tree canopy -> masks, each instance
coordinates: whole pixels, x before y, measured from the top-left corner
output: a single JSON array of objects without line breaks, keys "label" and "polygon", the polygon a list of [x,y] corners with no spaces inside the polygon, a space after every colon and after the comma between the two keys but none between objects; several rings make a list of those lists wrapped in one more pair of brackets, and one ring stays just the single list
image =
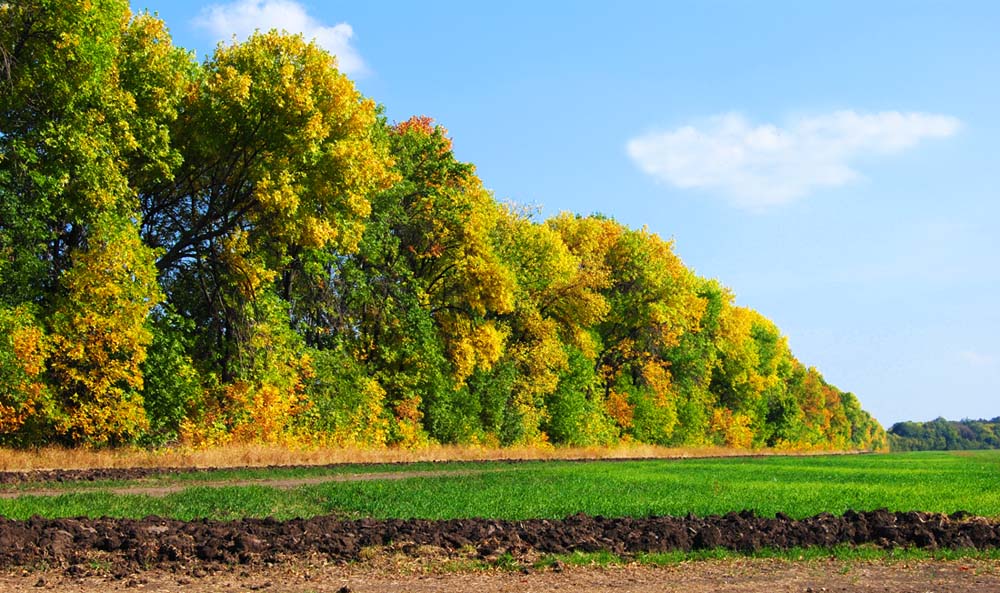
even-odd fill
[{"label": "tree canopy", "polygon": [[892,451],[953,450],[1000,449],[1000,417],[989,420],[981,419],[977,420],[965,419],[958,421],[950,421],[940,417],[929,422],[900,422],[893,425],[888,432],[889,443]]},{"label": "tree canopy", "polygon": [[0,4],[0,443],[10,445],[212,444],[232,440],[365,446],[418,446],[429,442],[510,445],[643,443],[803,449],[882,448],[886,434],[852,394],[840,391],[795,358],[777,327],[757,311],[735,305],[733,294],[715,280],[700,278],[677,257],[672,242],[601,216],[566,213],[544,221],[530,210],[496,201],[471,164],[456,160],[447,131],[426,116],[393,123],[338,70],[335,57],[295,35],[272,31],[218,47],[202,64],[172,42],[163,22],[147,14],[132,15],[125,0],[25,0]]}]

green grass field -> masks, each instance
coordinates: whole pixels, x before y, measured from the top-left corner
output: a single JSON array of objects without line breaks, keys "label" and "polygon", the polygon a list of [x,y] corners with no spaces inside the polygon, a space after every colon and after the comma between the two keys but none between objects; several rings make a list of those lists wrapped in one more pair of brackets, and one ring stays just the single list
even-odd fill
[{"label": "green grass field", "polygon": [[[164,478],[139,482],[106,482],[99,485],[106,488],[143,484],[183,484],[183,490],[162,497],[94,491],[94,484],[64,485],[65,494],[0,499],[0,514],[9,518],[87,516],[139,517],[153,515],[182,519],[260,517],[293,518],[335,513],[345,517],[408,518],[558,518],[577,513],[609,516],[704,515],[749,509],[770,517],[779,511],[795,517],[880,508],[942,512],[967,511],[981,516],[1000,517],[1000,451],[841,456],[573,462],[415,464],[404,466],[367,466],[355,468],[233,471]],[[211,487],[201,483],[207,480],[286,479],[350,473],[414,471],[414,476],[404,479],[320,483],[282,490],[262,485]],[[454,475],[419,476],[422,471],[458,472]]]}]

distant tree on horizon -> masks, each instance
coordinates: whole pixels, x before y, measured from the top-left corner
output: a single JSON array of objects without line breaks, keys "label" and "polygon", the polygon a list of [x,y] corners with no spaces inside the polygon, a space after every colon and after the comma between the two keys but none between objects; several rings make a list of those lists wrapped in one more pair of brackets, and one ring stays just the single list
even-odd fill
[{"label": "distant tree on horizon", "polygon": [[960,421],[950,421],[942,417],[926,422],[918,422],[908,421],[895,423],[888,432],[891,451],[954,450],[1000,449],[1000,416],[989,420],[980,419],[978,420],[964,419]]}]

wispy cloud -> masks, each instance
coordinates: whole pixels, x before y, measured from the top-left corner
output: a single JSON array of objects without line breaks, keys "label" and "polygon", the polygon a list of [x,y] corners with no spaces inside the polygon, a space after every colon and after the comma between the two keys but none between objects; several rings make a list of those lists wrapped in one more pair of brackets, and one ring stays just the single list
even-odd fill
[{"label": "wispy cloud", "polygon": [[924,139],[948,137],[960,130],[961,122],[953,116],[914,112],[904,113],[892,111],[865,114],[852,111],[838,111],[827,114],[790,119],[783,127],[772,124],[753,124],[738,112],[716,115],[696,125],[688,125],[669,131],[648,133],[627,142],[627,153],[643,171],[677,187],[713,190],[724,195],[740,206],[758,208],[787,203],[803,197],[819,188],[842,186],[861,176],[852,166],[853,162],[866,156],[895,154],[914,146]]},{"label": "wispy cloud", "polygon": [[996,356],[989,354],[973,350],[965,350],[958,353],[961,359],[971,366],[980,368],[985,367],[992,367],[996,365],[998,361]]},{"label": "wispy cloud", "polygon": [[240,40],[247,37],[257,30],[266,31],[273,29],[284,30],[290,33],[302,33],[306,40],[315,40],[317,44],[336,56],[340,70],[351,75],[363,74],[368,70],[358,51],[351,45],[353,30],[349,24],[341,23],[331,26],[325,25],[309,14],[301,4],[292,0],[237,0],[226,4],[213,4],[204,8],[195,20],[196,25],[208,31],[220,41],[228,40],[235,34]]}]

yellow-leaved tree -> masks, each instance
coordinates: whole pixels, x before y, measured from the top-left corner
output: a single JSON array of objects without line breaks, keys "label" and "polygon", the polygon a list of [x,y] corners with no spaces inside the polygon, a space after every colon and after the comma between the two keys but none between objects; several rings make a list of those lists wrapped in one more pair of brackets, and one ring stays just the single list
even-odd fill
[{"label": "yellow-leaved tree", "polygon": [[562,216],[551,222],[581,261],[583,268],[606,278],[602,293],[609,306],[608,313],[593,327],[601,348],[596,360],[597,372],[602,383],[607,413],[627,435],[640,441],[669,444],[678,421],[678,394],[670,369],[669,355],[684,335],[697,330],[706,305],[697,292],[698,284],[694,275],[673,252],[673,245],[645,229],[633,230],[607,218]]},{"label": "yellow-leaved tree", "polygon": [[51,416],[51,394],[45,381],[45,370],[50,347],[48,338],[39,324],[29,306],[23,305],[14,308],[0,307],[0,444],[21,444],[44,441],[49,428],[44,421]]},{"label": "yellow-leaved tree", "polygon": [[327,330],[312,324],[311,313],[323,309],[315,300],[331,282],[322,266],[356,250],[370,212],[369,196],[392,181],[388,151],[378,134],[377,109],[337,68],[335,57],[302,37],[272,31],[253,35],[246,42],[220,45],[210,59],[193,73],[177,117],[169,127],[171,143],[183,160],[169,181],[140,185],[144,241],[160,250],[157,265],[170,308],[195,324],[197,331],[185,331],[182,337],[203,367],[204,401],[191,402],[182,433],[207,442],[236,438],[274,441],[292,438],[294,419],[309,408],[305,392],[314,372],[306,345],[291,326],[316,334]]},{"label": "yellow-leaved tree", "polygon": [[143,378],[140,368],[152,338],[147,323],[148,314],[161,298],[157,283],[153,252],[140,241],[137,227],[126,219],[103,213],[89,226],[85,248],[73,253],[72,265],[62,278],[65,292],[50,320],[51,343],[50,372],[57,395],[56,429],[70,443],[113,444],[127,441],[140,435],[147,426],[141,393]]}]

